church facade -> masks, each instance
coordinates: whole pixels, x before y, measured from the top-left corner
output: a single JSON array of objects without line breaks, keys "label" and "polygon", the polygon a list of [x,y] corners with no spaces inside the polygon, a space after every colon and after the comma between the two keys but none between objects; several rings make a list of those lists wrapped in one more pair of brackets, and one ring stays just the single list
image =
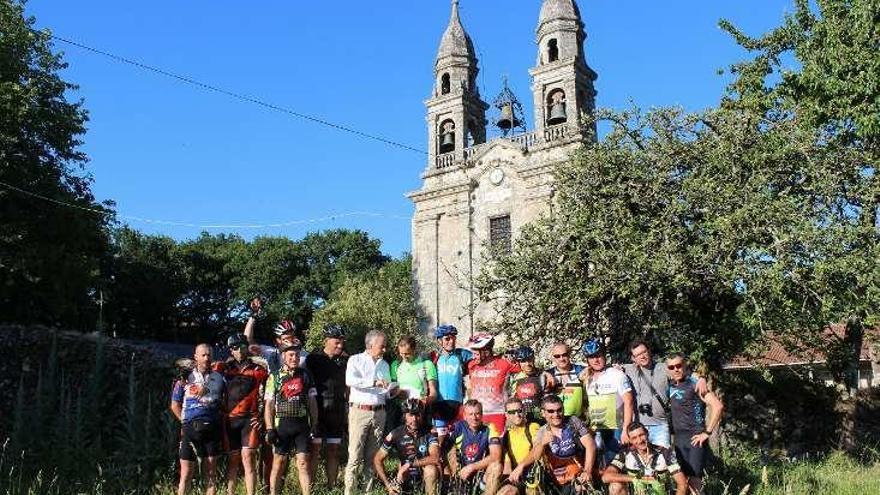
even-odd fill
[{"label": "church facade", "polygon": [[588,66],[584,52],[585,30],[575,0],[544,0],[539,14],[536,36],[537,62],[530,71],[534,104],[533,129],[514,131],[522,125],[515,112],[520,105],[506,87],[493,104],[499,116],[495,123],[503,132],[502,136],[487,141],[487,113],[492,107],[483,100],[476,83],[479,69],[473,43],[462,23],[457,0],[453,0],[451,17],[440,43],[434,67],[434,86],[427,106],[428,156],[421,189],[408,194],[416,207],[412,221],[412,256],[416,296],[426,329],[441,324],[454,324],[465,339],[483,322],[492,320],[492,309],[479,301],[473,287],[486,255],[504,255],[523,226],[540,216],[551,213],[554,201],[553,169],[586,140],[594,139],[595,128],[580,125],[580,115],[594,110],[596,73]]}]

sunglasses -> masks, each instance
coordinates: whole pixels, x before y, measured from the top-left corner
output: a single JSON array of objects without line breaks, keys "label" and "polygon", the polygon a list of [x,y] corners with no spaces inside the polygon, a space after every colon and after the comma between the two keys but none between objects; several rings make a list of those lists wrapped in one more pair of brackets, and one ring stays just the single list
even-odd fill
[{"label": "sunglasses", "polygon": [[508,415],[521,415],[523,414],[523,410],[521,409],[518,409],[514,410],[507,410],[506,413]]},{"label": "sunglasses", "polygon": [[670,370],[678,370],[683,368],[683,363],[677,363],[679,364],[667,365],[667,369]]},{"label": "sunglasses", "polygon": [[563,409],[561,408],[558,408],[554,409],[544,409],[544,412],[551,415],[560,414],[562,414]]},{"label": "sunglasses", "polygon": [[560,358],[568,357],[571,355],[568,353],[564,353],[560,354],[553,354],[553,358],[559,359]]}]

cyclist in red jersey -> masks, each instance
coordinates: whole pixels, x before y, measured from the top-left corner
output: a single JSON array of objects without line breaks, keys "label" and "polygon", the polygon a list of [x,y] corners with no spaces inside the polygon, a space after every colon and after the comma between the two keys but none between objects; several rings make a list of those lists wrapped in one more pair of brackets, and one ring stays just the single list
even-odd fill
[{"label": "cyclist in red jersey", "polygon": [[225,361],[214,364],[214,370],[223,375],[226,380],[226,392],[223,408],[225,419],[225,438],[229,454],[227,476],[227,494],[234,494],[240,467],[243,467],[247,495],[254,495],[256,488],[256,462],[259,456],[261,429],[259,410],[260,390],[268,376],[268,370],[252,360],[248,351],[248,341],[244,334],[233,334],[228,338],[227,343],[231,357]]},{"label": "cyclist in red jersey", "polygon": [[494,337],[487,333],[477,333],[472,336],[469,342],[470,348],[475,353],[475,358],[468,362],[467,385],[469,398],[478,400],[482,405],[483,415],[483,422],[492,424],[498,432],[505,431],[506,420],[504,410],[504,405],[508,398],[508,376],[521,370],[519,365],[508,360],[503,357],[494,354]]}]

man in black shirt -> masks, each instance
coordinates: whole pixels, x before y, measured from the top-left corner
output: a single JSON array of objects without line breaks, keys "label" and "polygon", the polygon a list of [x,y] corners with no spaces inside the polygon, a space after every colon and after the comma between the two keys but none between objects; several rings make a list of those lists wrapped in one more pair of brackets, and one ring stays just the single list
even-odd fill
[{"label": "man in black shirt", "polygon": [[[418,399],[407,399],[402,406],[404,414],[404,424],[391,431],[383,440],[382,447],[376,454],[373,460],[374,470],[390,494],[413,493],[421,490],[420,484],[424,479],[424,492],[428,495],[436,495],[439,472],[440,448],[437,439],[425,425],[423,406]],[[392,451],[396,452],[400,465],[395,476],[389,479],[384,469],[384,461]]]},{"label": "man in black shirt", "polygon": [[311,444],[311,461],[310,466],[313,478],[316,471],[322,445],[326,443],[326,472],[329,488],[333,489],[337,482],[339,467],[339,452],[342,438],[347,426],[346,414],[347,406],[346,399],[345,374],[348,356],[344,352],[345,331],[336,325],[328,325],[324,330],[324,344],[323,349],[315,351],[309,355],[306,366],[315,380],[318,397],[318,423]]}]

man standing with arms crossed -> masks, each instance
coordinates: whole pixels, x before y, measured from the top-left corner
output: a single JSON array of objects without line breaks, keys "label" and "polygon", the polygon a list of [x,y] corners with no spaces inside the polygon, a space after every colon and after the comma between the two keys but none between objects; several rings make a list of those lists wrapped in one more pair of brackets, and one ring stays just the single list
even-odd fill
[{"label": "man standing with arms crossed", "polygon": [[[391,389],[390,368],[388,364],[383,358],[386,348],[386,336],[382,331],[372,330],[365,335],[365,351],[350,357],[347,364],[345,379],[346,385],[350,388],[348,418],[349,438],[348,460],[345,472],[345,482],[344,495],[354,495],[357,488],[358,475],[364,466],[366,458],[372,460],[379,448],[382,439],[386,413],[385,409],[387,399],[394,396],[396,389]],[[372,472],[372,466],[368,465],[367,469]]]}]

